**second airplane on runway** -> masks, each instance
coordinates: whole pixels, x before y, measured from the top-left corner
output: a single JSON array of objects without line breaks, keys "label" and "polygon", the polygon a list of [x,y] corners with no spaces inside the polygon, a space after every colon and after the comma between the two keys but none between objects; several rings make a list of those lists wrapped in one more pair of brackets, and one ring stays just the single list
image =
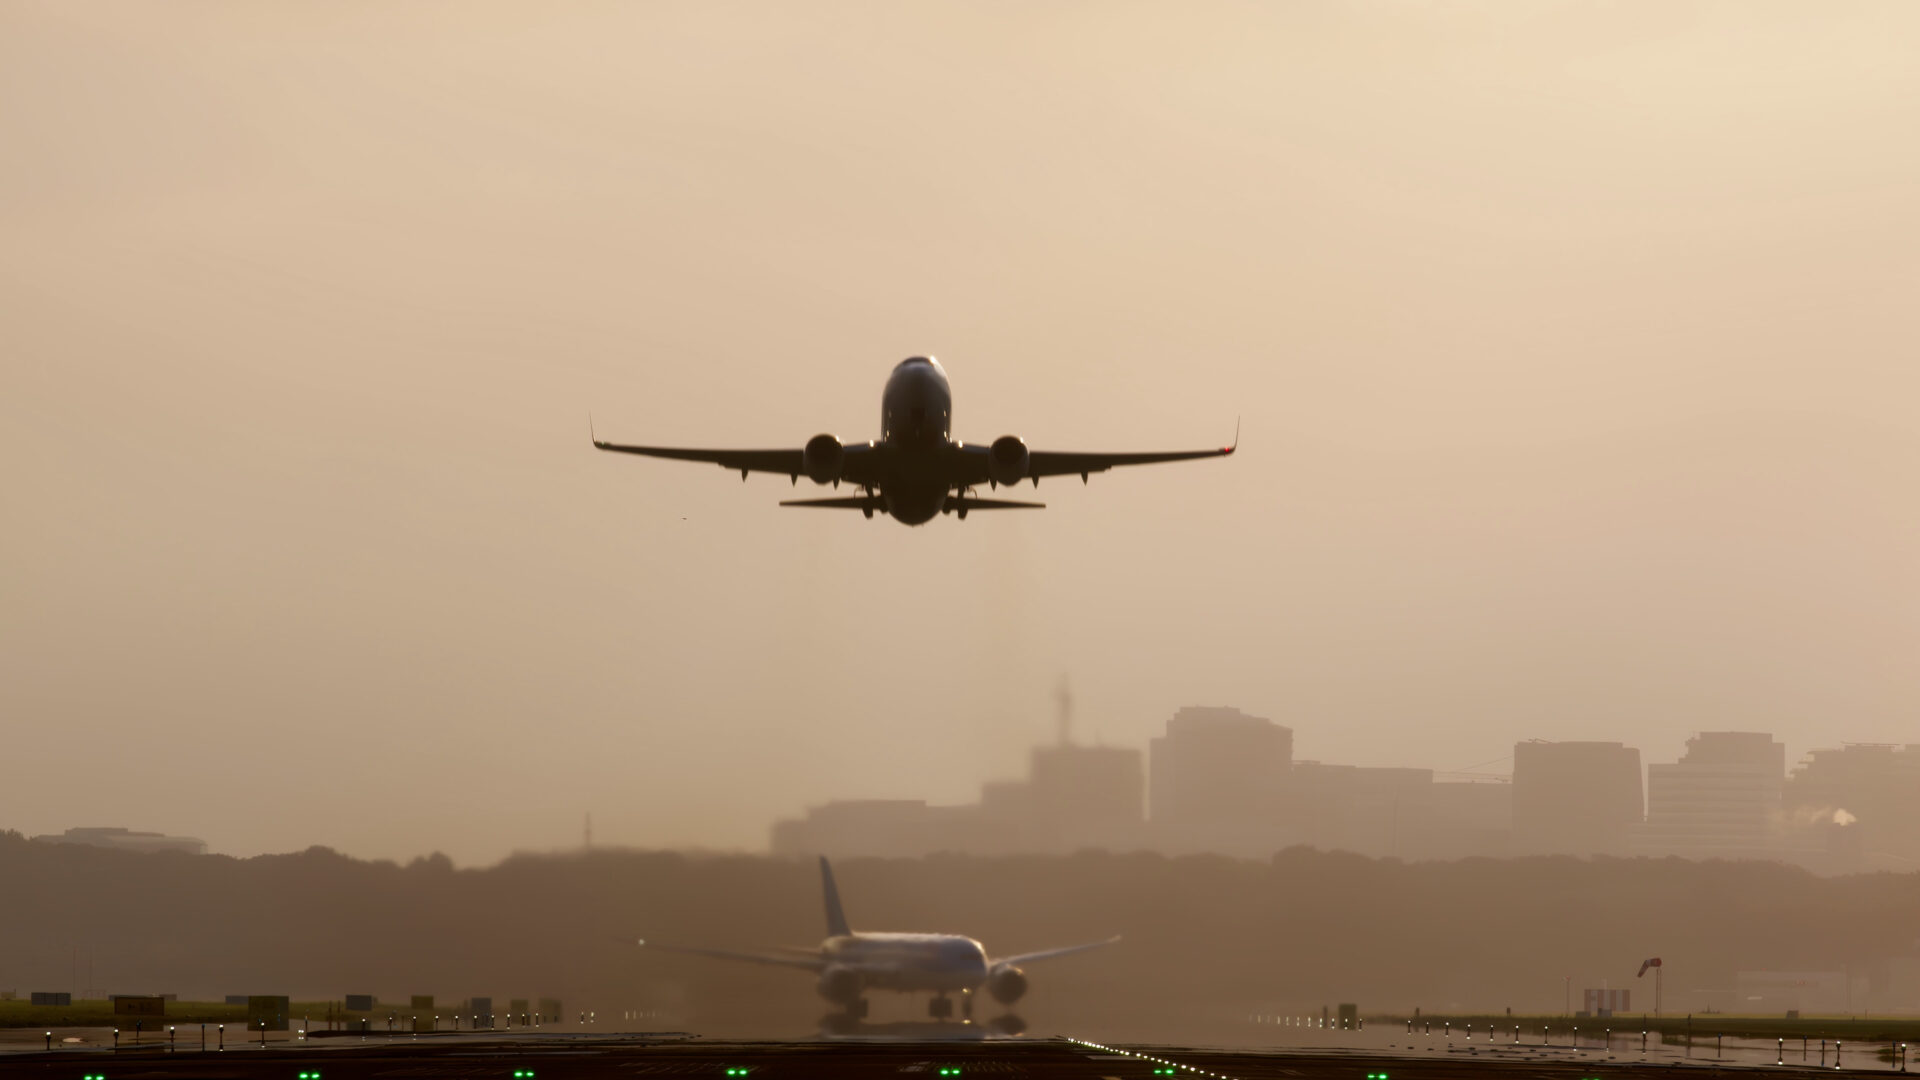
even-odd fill
[{"label": "second airplane on runway", "polygon": [[845,916],[828,859],[820,857],[828,936],[817,949],[793,947],[776,952],[742,952],[680,946],[650,946],[670,951],[802,969],[816,973],[818,993],[843,1008],[852,1020],[865,1019],[868,1009],[866,991],[932,992],[929,1012],[934,1019],[945,1020],[953,1015],[952,993],[961,996],[963,1016],[972,1017],[974,991],[983,989],[1003,1005],[1012,1005],[1029,987],[1023,967],[1033,962],[1097,948],[1120,940],[1116,937],[1103,941],[991,959],[977,940],[959,935],[852,931]]},{"label": "second airplane on runway", "polygon": [[803,474],[821,485],[847,483],[862,489],[859,496],[785,501],[780,505],[861,510],[870,519],[877,509],[907,525],[919,525],[949,511],[964,521],[970,510],[1041,508],[1045,504],[976,497],[971,490],[984,483],[995,487],[1059,475],[1088,475],[1114,467],[1232,455],[1236,446],[1210,450],[1136,453],[1097,453],[1032,451],[1016,436],[1006,435],[987,445],[959,443],[951,438],[952,393],[946,373],[932,357],[911,357],[896,366],[884,389],[881,440],[849,445],[828,434],[814,436],[802,449],[714,450],[631,445],[592,440],[599,450],[717,464],[731,470],[785,474],[795,481]]}]

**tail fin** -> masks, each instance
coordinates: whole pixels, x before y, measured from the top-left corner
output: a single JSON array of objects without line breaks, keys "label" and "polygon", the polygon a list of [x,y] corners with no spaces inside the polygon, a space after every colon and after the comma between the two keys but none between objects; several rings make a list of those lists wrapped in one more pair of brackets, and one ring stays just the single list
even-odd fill
[{"label": "tail fin", "polygon": [[820,865],[822,876],[828,937],[850,936],[851,932],[844,914],[834,877],[827,858],[823,854],[820,858]]}]

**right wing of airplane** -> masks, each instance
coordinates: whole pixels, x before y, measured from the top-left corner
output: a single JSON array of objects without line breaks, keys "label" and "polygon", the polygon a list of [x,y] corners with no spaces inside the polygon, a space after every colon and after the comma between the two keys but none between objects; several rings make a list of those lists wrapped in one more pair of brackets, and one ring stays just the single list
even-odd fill
[{"label": "right wing of airplane", "polygon": [[[1236,452],[1239,434],[1236,427],[1234,443],[1217,449],[1156,452],[1079,452],[1034,450],[1026,453],[1025,470],[1019,474],[1019,479],[1036,482],[1043,477],[1079,474],[1084,480],[1094,472],[1104,472],[1115,467],[1191,460],[1229,456]],[[958,474],[954,482],[967,485],[987,484],[995,475],[992,444],[962,444],[956,458]]]},{"label": "right wing of airplane", "polygon": [[641,947],[669,952],[817,971],[824,967],[825,963],[818,950],[795,947],[781,949],[777,951],[751,952],[715,949],[699,947],[653,944],[641,941]]},{"label": "right wing of airplane", "polygon": [[1190,451],[1129,453],[1096,453],[1035,451],[1030,454],[1030,477],[1080,474],[1084,476],[1093,472],[1103,472],[1113,467],[1229,456],[1235,452],[1236,445],[1217,449]]},{"label": "right wing of airplane", "polygon": [[1102,947],[1116,943],[1120,940],[1120,935],[1102,941],[1035,952],[996,959],[990,962],[990,967],[997,968],[1012,966],[1016,967],[1033,962],[1068,955]]}]

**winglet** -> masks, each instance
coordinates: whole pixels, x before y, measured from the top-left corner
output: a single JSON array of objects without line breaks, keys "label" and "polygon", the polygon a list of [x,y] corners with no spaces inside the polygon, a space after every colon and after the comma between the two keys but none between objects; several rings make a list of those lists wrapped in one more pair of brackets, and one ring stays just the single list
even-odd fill
[{"label": "winglet", "polygon": [[589,414],[590,442],[597,448],[600,444],[595,432],[593,420],[591,412]]},{"label": "winglet", "polygon": [[1222,455],[1231,455],[1236,451],[1240,438],[1241,418],[1236,416],[1236,426],[1235,433],[1232,444],[1222,449]]},{"label": "winglet", "polygon": [[844,937],[852,934],[844,914],[833,874],[827,857],[822,855],[819,859],[822,876],[828,937]]}]

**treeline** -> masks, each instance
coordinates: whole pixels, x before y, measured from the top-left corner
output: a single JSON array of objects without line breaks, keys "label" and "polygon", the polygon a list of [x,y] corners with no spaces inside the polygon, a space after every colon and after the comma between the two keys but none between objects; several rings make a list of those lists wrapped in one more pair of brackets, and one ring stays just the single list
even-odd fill
[{"label": "treeline", "polygon": [[[1920,954],[1920,874],[1822,878],[1776,864],[1551,858],[1413,864],[1292,848],[1266,862],[1140,854],[848,861],[835,869],[855,929],[959,931],[1001,955],[1124,935],[1118,946],[1037,966],[1021,1011],[1039,1029],[1108,1034],[1235,1023],[1258,1011],[1312,1010],[1341,1000],[1385,1010],[1559,1012],[1567,986],[1632,986],[1640,959],[1663,956],[1670,1006],[1691,993],[1726,993],[1739,970],[1848,971],[1884,993],[1895,958]],[[326,849],[254,858],[130,854],[0,836],[0,989],[82,989],[90,957],[95,985],[117,993],[170,993],[204,999],[245,992],[331,1000],[346,993],[463,998],[555,997],[613,1022],[628,1011],[649,1013],[653,1024],[789,1035],[825,1012],[805,972],[700,959],[637,948],[636,940],[738,947],[815,944],[825,932],[815,866],[756,857],[617,851],[511,858],[496,866],[461,871],[440,855],[403,865],[350,859]],[[925,1004],[875,999],[876,1015],[914,1016]]]}]

